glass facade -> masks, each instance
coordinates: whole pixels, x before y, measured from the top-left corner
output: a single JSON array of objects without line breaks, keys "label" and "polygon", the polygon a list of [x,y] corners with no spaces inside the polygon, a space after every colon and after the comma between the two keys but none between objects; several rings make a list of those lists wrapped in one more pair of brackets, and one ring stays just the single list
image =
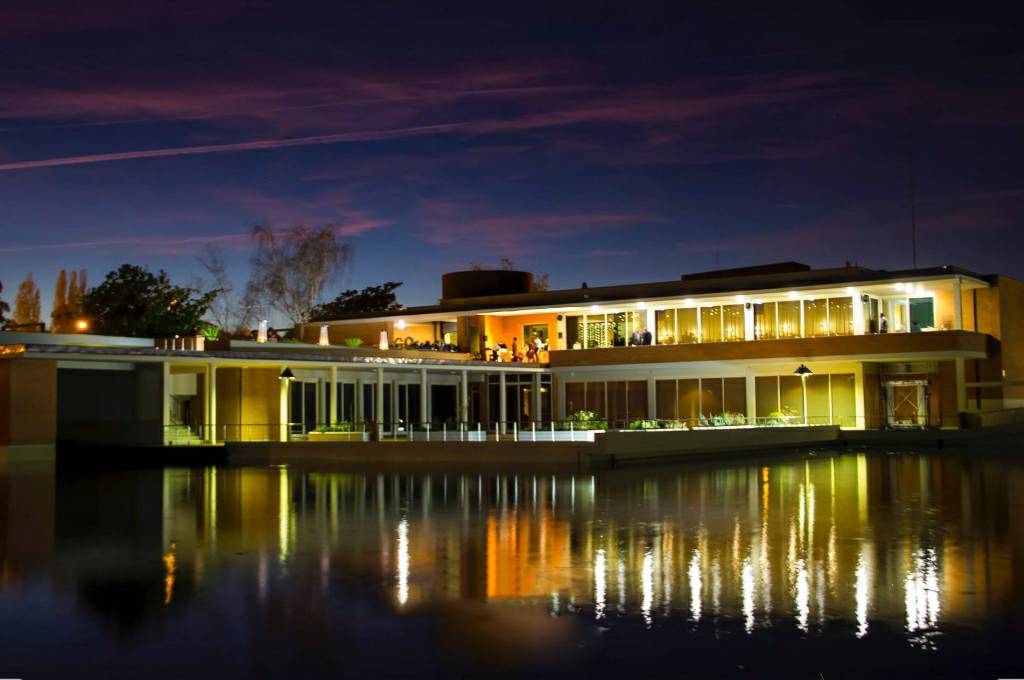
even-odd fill
[{"label": "glass facade", "polygon": [[722,306],[723,330],[723,339],[726,341],[740,341],[745,340],[745,309],[743,304],[736,304]]},{"label": "glass facade", "polygon": [[722,318],[721,307],[717,306],[700,308],[701,342],[705,343],[712,342],[720,342],[722,339]]},{"label": "glass facade", "polygon": [[828,335],[828,321],[827,317],[828,303],[826,299],[811,299],[803,301],[803,311],[804,335],[807,337],[820,337]]},{"label": "glass facade", "polygon": [[[812,425],[823,424],[837,424],[844,427],[856,426],[855,379],[854,374],[813,374],[805,378],[807,394],[807,422]],[[804,387],[799,376],[787,375],[783,376],[759,376],[755,378],[755,415],[759,420],[778,419],[785,423],[799,424],[803,423]]]},{"label": "glass facade", "polygon": [[695,308],[683,308],[677,310],[677,326],[678,330],[677,335],[679,343],[684,344],[696,343],[699,337],[698,328],[698,310]]},{"label": "glass facade", "polygon": [[777,336],[777,302],[770,302],[768,303],[758,303],[754,305],[754,339],[775,339]]},{"label": "glass facade", "polygon": [[777,303],[778,333],[778,338],[783,339],[800,337],[801,333],[801,309],[800,302],[796,300],[786,300]]},{"label": "glass facade", "polygon": [[673,309],[667,310],[656,310],[656,329],[655,336],[657,344],[677,344],[677,337],[676,324],[677,310]]},{"label": "glass facade", "polygon": [[666,379],[656,381],[655,390],[657,401],[657,418],[665,420],[677,420],[686,421],[693,425],[699,424],[701,418],[711,418],[728,414],[745,418],[747,405],[746,399],[745,378]]},{"label": "glass facade", "polygon": [[[816,296],[793,292],[783,300],[745,302],[738,304],[702,304],[687,300],[681,306],[655,309],[653,334],[655,344],[680,344],[838,336],[880,332],[882,311],[887,314],[887,333],[933,330],[936,326],[935,296],[913,298],[894,296],[876,297],[866,293],[842,296]],[[587,314],[567,317],[567,347],[605,347],[630,345],[633,331],[641,331],[647,326],[647,315],[639,310],[606,314]],[[951,324],[944,320],[943,327],[948,328]]]},{"label": "glass facade", "polygon": [[853,312],[853,297],[845,297],[841,298],[828,298],[829,333],[832,335],[851,335],[854,333]]},{"label": "glass facade", "polygon": [[612,427],[626,427],[629,421],[648,419],[647,382],[642,380],[626,381],[566,382],[566,416],[571,417],[580,411],[588,411],[596,413],[599,418],[609,420]]},{"label": "glass facade", "polygon": [[935,327],[934,303],[932,298],[910,298],[909,304],[910,328],[911,332],[918,332],[924,329],[930,329]]}]

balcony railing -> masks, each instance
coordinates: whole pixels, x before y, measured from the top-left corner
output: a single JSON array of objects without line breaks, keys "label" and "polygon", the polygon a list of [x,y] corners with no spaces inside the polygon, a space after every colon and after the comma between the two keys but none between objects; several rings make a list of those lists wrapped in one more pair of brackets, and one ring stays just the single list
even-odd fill
[{"label": "balcony railing", "polygon": [[796,416],[745,417],[725,419],[710,416],[692,419],[621,419],[513,421],[500,422],[464,421],[443,421],[428,423],[376,423],[368,421],[329,424],[271,423],[218,424],[211,430],[204,426],[189,429],[179,424],[165,428],[164,442],[169,445],[202,445],[226,442],[364,442],[376,441],[397,442],[593,442],[596,434],[609,431],[638,433],[700,431],[738,429],[837,426],[846,429],[880,428],[903,429],[910,427],[919,429],[959,426],[959,416],[933,419],[925,416],[900,426],[890,425],[885,418]]}]

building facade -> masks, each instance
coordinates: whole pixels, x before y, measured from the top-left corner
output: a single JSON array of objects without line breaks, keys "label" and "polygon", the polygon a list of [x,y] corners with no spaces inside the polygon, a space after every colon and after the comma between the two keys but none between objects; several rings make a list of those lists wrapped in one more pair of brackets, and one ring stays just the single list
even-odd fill
[{"label": "building facade", "polygon": [[440,303],[381,315],[367,314],[297,327],[300,343],[238,341],[207,343],[198,338],[140,339],[34,333],[0,333],[0,443],[24,444],[61,442],[153,444],[360,437],[475,437],[578,427],[628,429],[832,424],[847,428],[957,428],[971,415],[1024,407],[1024,283],[1004,276],[984,276],[951,266],[889,273],[856,267],[816,270],[794,262],[688,275],[675,281],[537,292],[528,273],[507,271],[457,272],[444,276]]},{"label": "building facade", "polygon": [[[791,262],[683,276],[677,281],[555,291],[532,291],[530,275],[520,272],[462,272],[446,275],[440,304],[382,316],[364,315],[331,321],[325,325],[332,343],[355,337],[369,343],[383,334],[404,347],[438,342],[456,345],[476,358],[548,369],[553,386],[552,417],[563,421],[584,410],[625,427],[642,419],[688,423],[832,423],[847,427],[959,427],[961,414],[1024,407],[1024,283],[1004,276],[984,276],[952,266],[893,272],[852,267],[818,270]],[[318,323],[300,331],[310,340],[322,330]],[[534,357],[525,351],[532,342],[544,348]],[[795,374],[802,365],[810,373]]]}]

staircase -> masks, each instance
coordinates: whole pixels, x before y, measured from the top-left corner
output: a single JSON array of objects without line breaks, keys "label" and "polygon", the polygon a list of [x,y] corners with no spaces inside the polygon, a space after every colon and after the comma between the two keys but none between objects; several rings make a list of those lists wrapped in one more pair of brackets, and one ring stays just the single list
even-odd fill
[{"label": "staircase", "polygon": [[165,429],[165,440],[168,445],[179,446],[195,446],[204,444],[204,440],[197,434],[193,432],[189,426],[184,424],[173,424]]}]

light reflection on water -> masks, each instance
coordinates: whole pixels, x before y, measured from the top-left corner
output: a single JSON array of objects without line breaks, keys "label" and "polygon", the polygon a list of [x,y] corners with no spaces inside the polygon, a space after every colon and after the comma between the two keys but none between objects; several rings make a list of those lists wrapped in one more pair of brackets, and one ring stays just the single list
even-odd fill
[{"label": "light reflection on water", "polygon": [[[382,617],[420,616],[455,603],[478,603],[614,626],[639,622],[648,633],[680,623],[692,631],[737,629],[741,638],[789,631],[795,640],[831,634],[864,641],[883,635],[902,637],[903,647],[921,652],[939,649],[961,630],[985,631],[996,622],[1020,624],[1024,523],[1018,503],[1024,488],[1022,468],[1006,461],[903,455],[839,454],[767,465],[735,463],[714,467],[614,471],[591,475],[351,473],[285,467],[151,470],[137,472],[60,475],[21,499],[17,480],[7,478],[0,611],[17,613],[16,596],[26,583],[45,584],[54,597],[74,604],[54,609],[54,617],[114,617],[116,629],[139,629],[185,610],[203,613],[216,601],[239,610],[277,608],[311,582],[302,625],[329,618],[322,605],[342,593],[360,592],[361,609]],[[33,511],[30,541],[10,509]],[[134,588],[126,605],[124,582]],[[127,623],[119,609],[133,608]]]}]

